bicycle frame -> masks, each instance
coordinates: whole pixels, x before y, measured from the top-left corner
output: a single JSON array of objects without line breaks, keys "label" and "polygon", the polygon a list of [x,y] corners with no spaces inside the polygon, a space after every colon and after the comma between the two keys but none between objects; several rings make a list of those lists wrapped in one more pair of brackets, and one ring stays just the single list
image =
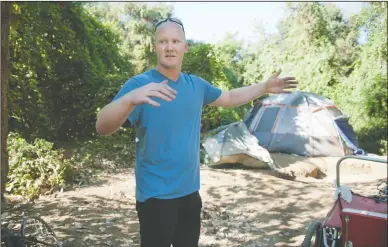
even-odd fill
[{"label": "bicycle frame", "polygon": [[360,160],[371,161],[381,163],[387,163],[387,160],[376,158],[372,157],[364,156],[349,155],[347,156],[342,157],[337,161],[336,168],[336,184],[338,189],[340,186],[340,166],[341,162],[347,159],[356,159]]},{"label": "bicycle frame", "polygon": [[[387,160],[386,160],[379,158],[364,156],[359,156],[351,155],[349,156],[345,156],[341,158],[337,161],[336,170],[336,185],[338,189],[341,186],[340,181],[340,168],[341,162],[342,162],[347,159],[355,159],[359,160],[370,161],[378,163],[387,163]],[[349,215],[345,215],[343,219],[345,222],[344,242],[345,247],[349,247],[352,246],[351,242],[349,240],[349,231],[348,233],[349,227]],[[327,246],[326,242],[324,242],[324,245]],[[384,217],[382,217],[382,220],[384,220]],[[367,219],[369,218],[365,218],[365,220]],[[324,238],[326,237],[324,234]],[[341,212],[345,212],[345,209],[344,211]],[[386,221],[386,216],[385,219]]]}]

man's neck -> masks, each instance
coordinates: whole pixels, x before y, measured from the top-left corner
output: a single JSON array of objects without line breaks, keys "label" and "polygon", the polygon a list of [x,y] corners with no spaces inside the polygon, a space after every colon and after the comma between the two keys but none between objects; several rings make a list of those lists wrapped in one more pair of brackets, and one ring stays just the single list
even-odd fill
[{"label": "man's neck", "polygon": [[179,78],[181,70],[179,69],[167,69],[162,66],[158,65],[156,66],[156,70],[157,70],[166,77],[174,81],[177,81]]}]

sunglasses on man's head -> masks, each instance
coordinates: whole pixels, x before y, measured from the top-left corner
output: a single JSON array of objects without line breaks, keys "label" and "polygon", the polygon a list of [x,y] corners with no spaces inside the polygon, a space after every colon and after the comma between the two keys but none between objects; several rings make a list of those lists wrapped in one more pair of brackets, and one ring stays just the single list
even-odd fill
[{"label": "sunglasses on man's head", "polygon": [[159,21],[155,26],[155,30],[163,23],[168,22],[168,21],[176,23],[182,27],[183,31],[185,31],[184,28],[183,24],[180,20],[176,18],[172,18],[168,17],[169,18],[166,18],[162,20]]}]

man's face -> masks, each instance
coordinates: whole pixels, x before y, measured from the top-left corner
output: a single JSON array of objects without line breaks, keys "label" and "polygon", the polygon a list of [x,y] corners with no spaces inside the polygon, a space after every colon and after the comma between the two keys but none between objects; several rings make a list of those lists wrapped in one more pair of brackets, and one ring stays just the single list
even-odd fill
[{"label": "man's face", "polygon": [[167,22],[159,26],[155,34],[155,41],[154,48],[157,55],[158,61],[159,64],[167,69],[176,69],[181,67],[183,61],[184,53],[187,51],[188,47],[183,30],[178,24],[171,22]]}]

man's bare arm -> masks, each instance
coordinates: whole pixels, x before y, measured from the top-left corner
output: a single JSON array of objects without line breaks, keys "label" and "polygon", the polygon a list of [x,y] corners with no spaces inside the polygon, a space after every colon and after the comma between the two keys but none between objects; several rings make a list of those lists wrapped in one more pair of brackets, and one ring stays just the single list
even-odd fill
[{"label": "man's bare arm", "polygon": [[219,98],[209,105],[215,106],[219,106],[229,108],[239,106],[247,103],[267,93],[276,93],[274,94],[283,93],[289,93],[291,92],[284,89],[289,89],[296,88],[298,83],[294,77],[276,78],[280,73],[280,71],[271,76],[268,80],[262,83],[259,83],[244,87],[242,87],[223,92]]},{"label": "man's bare arm", "polygon": [[131,103],[130,95],[125,95],[117,100],[108,104],[99,112],[98,117],[96,123],[96,131],[101,135],[110,135],[116,132],[123,124],[134,109],[135,105]]},{"label": "man's bare arm", "polygon": [[249,86],[237,88],[230,91],[224,91],[219,98],[210,104],[212,106],[219,106],[227,108],[237,107],[238,106],[243,105],[265,94],[266,93],[265,84],[263,83],[258,83],[260,84],[256,84]]},{"label": "man's bare arm", "polygon": [[129,92],[115,101],[108,104],[99,112],[96,123],[96,131],[101,135],[110,135],[114,133],[121,127],[128,117],[132,112],[135,106],[146,103],[156,107],[161,105],[153,100],[152,101],[152,97],[156,97],[166,101],[170,101],[174,99],[177,92],[175,90],[168,86],[168,81],[166,80],[160,83],[150,83],[144,86]]}]

